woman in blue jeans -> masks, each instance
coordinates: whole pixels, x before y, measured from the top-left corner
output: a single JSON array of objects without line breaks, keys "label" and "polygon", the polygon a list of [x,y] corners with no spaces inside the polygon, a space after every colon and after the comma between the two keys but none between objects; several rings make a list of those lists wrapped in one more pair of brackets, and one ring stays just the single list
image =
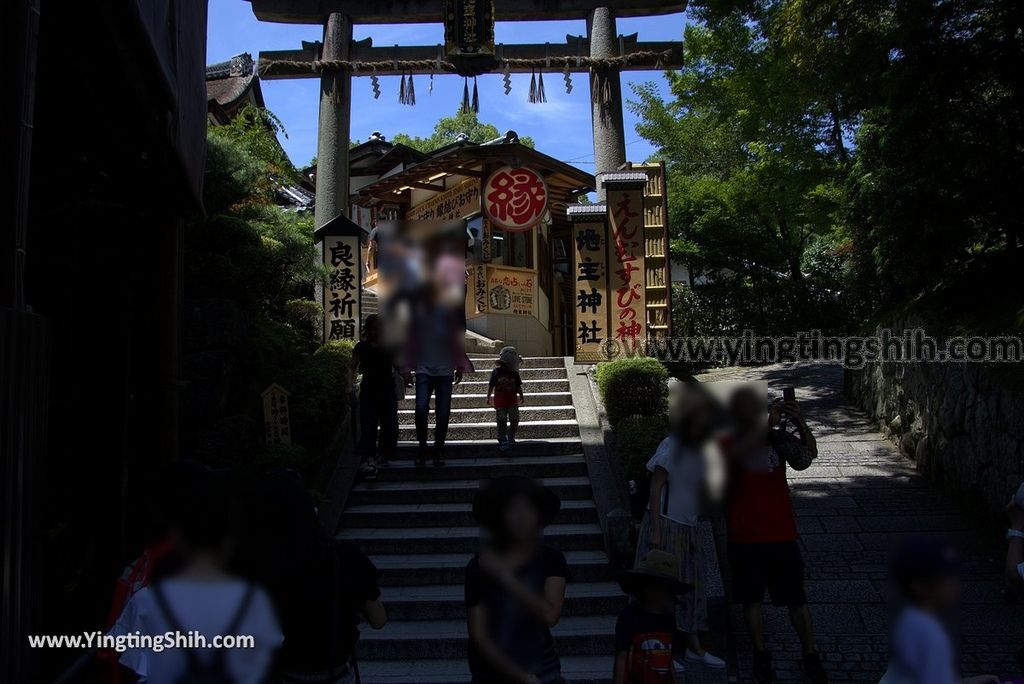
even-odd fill
[{"label": "woman in blue jeans", "polygon": [[433,462],[438,467],[445,465],[444,448],[450,415],[453,386],[461,381],[464,372],[471,372],[473,367],[464,350],[464,330],[461,326],[455,311],[445,305],[430,303],[419,310],[415,317],[411,338],[412,346],[408,367],[415,370],[416,405],[415,414],[416,433],[419,447],[416,459],[417,468],[426,465],[429,407],[431,394],[435,397],[435,416]]}]

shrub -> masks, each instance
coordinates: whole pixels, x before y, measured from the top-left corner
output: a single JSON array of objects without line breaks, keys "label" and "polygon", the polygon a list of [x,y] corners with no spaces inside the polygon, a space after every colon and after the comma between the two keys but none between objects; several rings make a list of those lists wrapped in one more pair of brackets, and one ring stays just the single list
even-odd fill
[{"label": "shrub", "polygon": [[617,451],[623,465],[627,479],[641,480],[645,465],[666,435],[667,427],[665,418],[661,416],[633,415],[625,418],[618,424],[615,433]]},{"label": "shrub", "polygon": [[351,389],[349,379],[353,345],[350,341],[332,341],[323,345],[303,363],[301,367],[294,371],[285,388],[291,392],[290,415],[294,440],[316,453],[323,445],[348,410],[348,399]]},{"label": "shrub", "polygon": [[598,387],[610,421],[613,426],[617,426],[620,421],[628,416],[637,415],[663,417],[667,410],[667,372],[664,366],[654,358],[640,358],[622,359],[599,364],[596,375]]},{"label": "shrub", "polygon": [[323,317],[323,309],[319,303],[308,299],[293,299],[286,302],[285,307],[285,317],[289,325],[307,339],[312,340],[320,336]]}]

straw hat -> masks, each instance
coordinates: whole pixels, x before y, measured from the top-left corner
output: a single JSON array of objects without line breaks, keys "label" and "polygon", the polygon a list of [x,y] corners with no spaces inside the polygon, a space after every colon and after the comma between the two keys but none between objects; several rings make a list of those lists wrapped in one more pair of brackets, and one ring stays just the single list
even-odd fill
[{"label": "straw hat", "polygon": [[673,554],[658,550],[650,550],[636,565],[632,570],[628,570],[621,573],[619,582],[622,589],[626,594],[637,595],[643,587],[657,584],[669,589],[672,593],[677,595],[685,593],[693,589],[692,585],[679,580],[679,568],[677,559]]}]

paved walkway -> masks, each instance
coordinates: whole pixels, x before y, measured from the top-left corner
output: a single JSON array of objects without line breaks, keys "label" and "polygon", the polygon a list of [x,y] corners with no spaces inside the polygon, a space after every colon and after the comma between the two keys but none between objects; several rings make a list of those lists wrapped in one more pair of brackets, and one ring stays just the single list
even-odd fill
[{"label": "paved walkway", "polygon": [[[905,534],[938,532],[957,541],[964,556],[964,602],[956,618],[964,674],[1002,674],[1016,670],[1014,654],[1024,643],[1024,606],[1007,605],[1002,598],[1001,579],[1004,548],[998,541],[999,530],[982,529],[960,513],[960,509],[934,485],[915,472],[914,465],[877,431],[873,424],[842,395],[842,368],[822,365],[778,365],[755,369],[721,369],[700,376],[700,380],[765,380],[776,395],[787,385],[792,385],[819,443],[819,457],[810,469],[789,474],[807,570],[807,588],[821,646],[833,681],[878,681],[885,668],[891,592],[888,583],[887,563],[892,544]],[[767,623],[780,681],[802,681],[797,664],[800,648],[783,610],[769,608]],[[738,638],[741,681],[750,681],[750,641],[741,633]],[[738,611],[733,611],[734,626],[743,624]]]}]

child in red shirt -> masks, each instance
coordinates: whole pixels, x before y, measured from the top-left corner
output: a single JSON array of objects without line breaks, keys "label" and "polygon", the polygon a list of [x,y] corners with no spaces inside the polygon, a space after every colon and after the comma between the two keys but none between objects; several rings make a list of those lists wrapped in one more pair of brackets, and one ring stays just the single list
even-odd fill
[{"label": "child in red shirt", "polygon": [[522,359],[514,346],[506,346],[501,350],[497,364],[490,377],[486,403],[494,406],[496,412],[497,432],[500,451],[507,451],[515,442],[515,435],[519,422],[519,406],[524,400],[522,381],[518,370]]}]

